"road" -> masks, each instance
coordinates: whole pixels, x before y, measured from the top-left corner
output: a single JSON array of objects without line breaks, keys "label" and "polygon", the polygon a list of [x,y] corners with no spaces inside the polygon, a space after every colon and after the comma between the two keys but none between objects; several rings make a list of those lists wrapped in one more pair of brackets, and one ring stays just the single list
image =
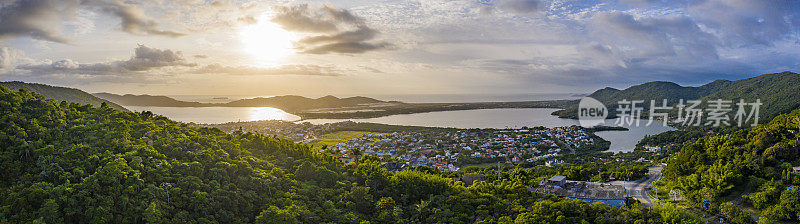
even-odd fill
[{"label": "road", "polygon": [[648,172],[647,176],[639,180],[635,181],[618,181],[608,182],[611,184],[624,186],[627,192],[627,195],[634,197],[647,207],[652,206],[652,200],[649,196],[646,189],[650,185],[661,178],[661,172],[663,168],[662,166],[654,166],[652,167],[648,167]]}]

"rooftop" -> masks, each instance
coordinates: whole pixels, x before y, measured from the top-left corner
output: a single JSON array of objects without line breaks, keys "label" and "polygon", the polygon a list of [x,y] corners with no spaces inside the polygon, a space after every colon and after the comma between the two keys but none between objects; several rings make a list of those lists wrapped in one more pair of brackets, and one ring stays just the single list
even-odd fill
[{"label": "rooftop", "polygon": [[566,177],[565,176],[555,175],[548,180],[549,181],[558,182],[566,180]]},{"label": "rooftop", "polygon": [[588,182],[578,181],[568,181],[566,185],[562,187],[557,186],[545,185],[538,189],[539,192],[546,193],[552,193],[563,197],[578,198],[603,199],[625,199],[625,190],[623,186],[607,184],[607,183]]}]

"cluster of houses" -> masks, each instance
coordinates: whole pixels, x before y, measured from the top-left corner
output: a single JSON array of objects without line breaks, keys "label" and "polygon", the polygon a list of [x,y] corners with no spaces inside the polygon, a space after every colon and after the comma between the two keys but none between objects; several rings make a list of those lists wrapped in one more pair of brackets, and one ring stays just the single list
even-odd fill
[{"label": "cluster of houses", "polygon": [[[564,162],[554,159],[563,151],[594,144],[594,139],[581,127],[573,127],[506,129],[470,129],[427,131],[407,131],[387,133],[371,133],[327,147],[340,153],[336,158],[345,164],[357,161],[356,154],[365,153],[377,156],[401,160],[411,166],[429,166],[440,170],[457,171],[459,166],[483,162],[519,163],[523,162],[546,161],[546,165],[552,166]],[[319,136],[355,124],[351,121],[315,125],[307,122],[300,123],[276,120],[264,120],[266,121],[234,122],[219,124],[201,124],[197,126],[214,127],[229,133],[238,131],[245,132],[252,132],[275,136],[297,142],[312,142]]]},{"label": "cluster of houses", "polygon": [[[369,153],[377,156],[403,160],[412,166],[428,166],[442,170],[457,171],[459,165],[467,164],[462,160],[512,163],[531,162],[539,160],[550,160],[562,152],[562,147],[580,148],[589,145],[594,144],[594,140],[581,128],[574,126],[570,127],[527,129],[469,129],[450,131],[411,131],[387,133],[370,133],[327,147],[344,155],[360,153]],[[548,161],[552,166],[561,163],[557,160]],[[557,142],[568,145],[561,146]]]}]

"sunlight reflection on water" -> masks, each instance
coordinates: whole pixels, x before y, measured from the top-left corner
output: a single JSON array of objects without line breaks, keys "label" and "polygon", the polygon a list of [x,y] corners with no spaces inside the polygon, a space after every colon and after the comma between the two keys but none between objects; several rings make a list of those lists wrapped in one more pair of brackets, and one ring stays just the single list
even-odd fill
[{"label": "sunlight reflection on water", "polygon": [[276,120],[295,121],[300,119],[300,117],[286,112],[280,109],[269,107],[259,107],[257,108],[251,108],[250,113],[250,117],[249,121],[264,120]]},{"label": "sunlight reflection on water", "polygon": [[175,121],[186,122],[205,123],[209,124],[216,123],[221,123],[243,121],[272,120],[276,120],[295,121],[300,119],[300,117],[276,108],[268,107],[153,107],[131,106],[126,106],[126,108],[132,111],[151,111],[156,114],[162,115]]}]

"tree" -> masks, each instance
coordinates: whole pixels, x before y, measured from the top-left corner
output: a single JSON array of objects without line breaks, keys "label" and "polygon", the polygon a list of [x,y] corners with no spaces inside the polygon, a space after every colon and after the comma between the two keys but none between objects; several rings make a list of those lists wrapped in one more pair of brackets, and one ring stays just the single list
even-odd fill
[{"label": "tree", "polygon": [[158,204],[152,201],[145,211],[144,217],[148,224],[149,223],[165,223],[165,221],[163,218],[163,214],[159,208],[158,209]]},{"label": "tree", "polygon": [[316,174],[317,168],[311,163],[307,161],[303,163],[301,164],[303,165],[298,166],[294,174],[297,179],[306,181],[313,180]]},{"label": "tree", "polygon": [[256,218],[255,222],[262,224],[290,224],[299,223],[295,216],[285,209],[281,209],[275,206],[269,206],[266,210],[262,211]]}]

